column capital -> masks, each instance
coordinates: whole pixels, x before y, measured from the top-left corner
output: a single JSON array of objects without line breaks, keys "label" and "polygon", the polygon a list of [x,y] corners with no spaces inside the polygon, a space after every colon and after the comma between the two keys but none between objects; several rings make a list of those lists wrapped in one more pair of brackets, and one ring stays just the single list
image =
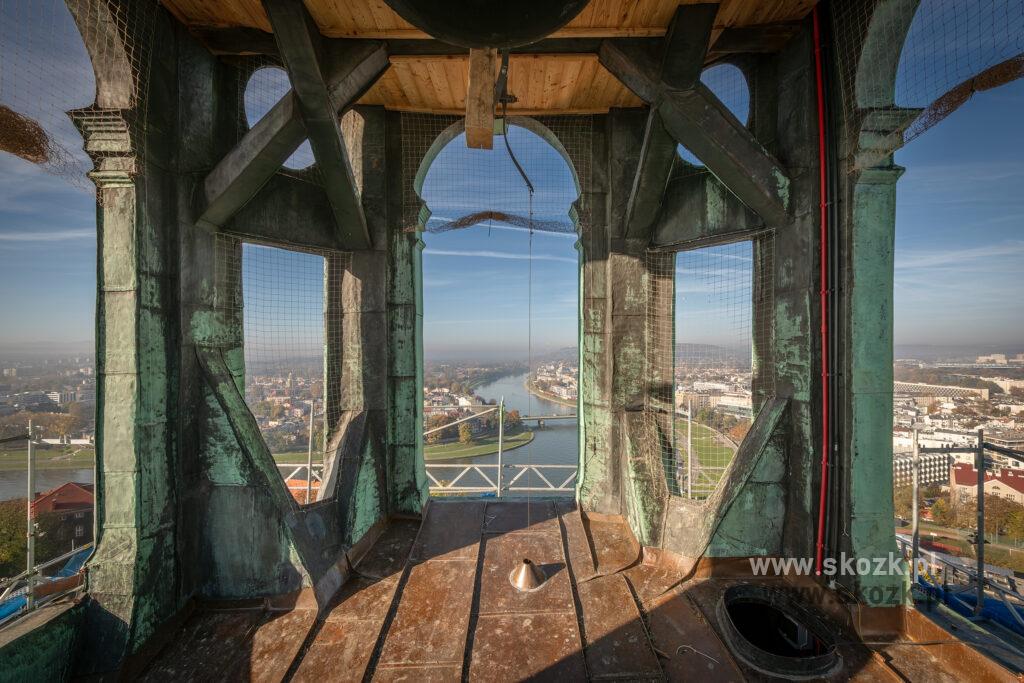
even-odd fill
[{"label": "column capital", "polygon": [[136,156],[124,110],[88,107],[70,111],[69,116],[83,137],[85,151],[93,162],[95,169],[87,174],[99,189],[134,186],[133,179],[136,172]]}]

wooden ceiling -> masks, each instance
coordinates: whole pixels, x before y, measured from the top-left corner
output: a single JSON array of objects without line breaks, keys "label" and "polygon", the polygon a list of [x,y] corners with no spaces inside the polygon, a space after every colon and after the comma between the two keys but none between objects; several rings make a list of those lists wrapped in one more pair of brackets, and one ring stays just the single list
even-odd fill
[{"label": "wooden ceiling", "polygon": [[[602,113],[613,107],[641,106],[641,101],[599,64],[595,54],[561,54],[511,55],[508,91],[518,99],[508,110],[519,114]],[[363,97],[359,103],[382,105],[392,110],[446,113],[464,112],[467,87],[468,59],[465,55],[393,55],[391,68]],[[551,37],[562,38],[650,37],[663,36],[677,7],[695,0],[594,0],[575,18]],[[304,0],[322,34],[331,38],[422,39],[430,37],[396,15],[383,0]],[[270,23],[259,0],[162,0],[163,4],[182,22],[193,29],[246,28],[270,32]],[[723,30],[775,24],[803,19],[817,0],[724,0],[720,5],[711,39],[712,49]]]}]

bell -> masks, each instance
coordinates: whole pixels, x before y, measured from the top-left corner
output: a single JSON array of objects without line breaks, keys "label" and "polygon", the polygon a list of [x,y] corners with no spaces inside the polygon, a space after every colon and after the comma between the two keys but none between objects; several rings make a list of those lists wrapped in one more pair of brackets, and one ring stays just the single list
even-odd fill
[{"label": "bell", "polygon": [[547,577],[542,569],[528,558],[524,558],[511,572],[509,578],[510,582],[515,588],[521,592],[531,592],[543,587]]}]

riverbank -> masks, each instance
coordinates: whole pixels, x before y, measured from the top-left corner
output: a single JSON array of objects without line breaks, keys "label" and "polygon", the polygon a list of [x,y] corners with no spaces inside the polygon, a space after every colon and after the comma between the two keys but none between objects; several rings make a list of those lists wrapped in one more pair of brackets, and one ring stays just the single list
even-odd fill
[{"label": "riverbank", "polygon": [[567,400],[539,389],[528,379],[524,383],[524,387],[527,392],[541,399],[567,407],[576,408],[578,402]]},{"label": "riverbank", "polygon": [[[34,453],[35,465],[36,469],[79,469],[92,467],[95,460],[94,451],[90,449],[74,451],[38,449]],[[27,471],[27,449],[0,451],[0,471]]]},{"label": "riverbank", "polygon": [[[498,450],[498,439],[497,434],[477,439],[469,444],[457,442],[429,445],[424,446],[424,458],[426,462],[477,457],[495,454]],[[507,452],[529,444],[534,438],[534,431],[525,430],[504,437],[503,451]]]}]

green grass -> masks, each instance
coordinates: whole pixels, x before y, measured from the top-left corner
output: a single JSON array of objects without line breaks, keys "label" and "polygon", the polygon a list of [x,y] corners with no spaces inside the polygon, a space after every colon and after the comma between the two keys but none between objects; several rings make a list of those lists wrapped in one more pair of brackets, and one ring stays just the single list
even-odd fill
[{"label": "green grass", "polygon": [[[695,458],[701,466],[724,468],[730,463],[736,452],[736,448],[722,443],[723,439],[714,429],[693,421],[692,428],[692,441]],[[676,449],[681,462],[685,463],[687,455],[687,425],[685,420],[677,420],[675,433]],[[720,479],[722,472],[715,470],[706,472],[706,476],[716,482]]]},{"label": "green grass", "polygon": [[[307,450],[293,451],[282,453],[274,453],[272,456],[277,464],[306,464],[308,456]],[[313,465],[322,464],[323,458],[323,453],[314,449],[313,456]]]},{"label": "green grass", "polygon": [[[35,461],[37,469],[78,469],[92,467],[95,461],[94,452],[91,448],[75,452],[78,448],[62,449],[53,448],[51,449],[38,449],[34,451]],[[21,449],[0,451],[0,471],[20,471],[27,470],[27,449]]]},{"label": "green grass", "polygon": [[[424,461],[430,461],[476,457],[496,453],[498,449],[498,439],[495,435],[476,439],[471,444],[464,444],[457,442],[443,444],[429,445],[424,446]],[[532,431],[524,430],[515,434],[504,436],[503,450],[508,451],[525,445],[531,442],[534,435]]]},{"label": "green grass", "polygon": [[[976,546],[966,541],[966,530],[945,527],[923,520],[920,524],[920,536],[922,541],[928,541],[933,540],[956,549],[955,555],[965,558],[972,559],[976,557]],[[1024,549],[1014,547],[1005,536],[999,538],[999,542],[995,542],[995,537],[990,533],[985,536],[990,541],[985,547],[985,562],[990,565],[1004,567],[1017,572],[1024,572]],[[911,525],[903,527],[897,527],[896,531],[907,535],[911,535]],[[935,537],[930,536],[933,531],[937,533]]]}]

